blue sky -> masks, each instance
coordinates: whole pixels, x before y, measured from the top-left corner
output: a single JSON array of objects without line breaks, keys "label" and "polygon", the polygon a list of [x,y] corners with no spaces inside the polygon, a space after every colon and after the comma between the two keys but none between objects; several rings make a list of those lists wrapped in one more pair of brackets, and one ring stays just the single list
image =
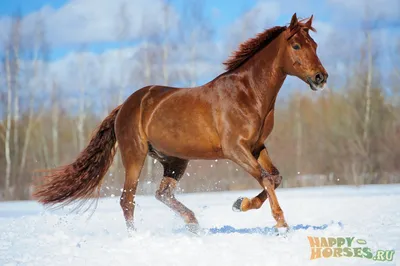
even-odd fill
[{"label": "blue sky", "polygon": [[[257,2],[253,0],[241,1],[241,3],[236,4],[232,4],[232,1],[228,0],[220,0],[216,1],[210,0],[206,0],[204,6],[205,12],[209,14],[212,19],[212,25],[219,29],[225,27],[227,27],[246,10],[250,8]],[[17,10],[21,12],[22,16],[24,16],[28,14],[39,10],[45,6],[50,6],[56,9],[61,7],[68,1],[64,0],[3,0],[0,5],[0,16],[12,16]],[[102,43],[94,43],[89,46],[91,51],[96,52],[102,52],[107,49],[119,47],[120,43],[107,42]],[[73,46],[71,47],[52,47],[53,58],[58,58],[77,48]],[[182,11],[183,5],[181,0],[176,0],[171,2],[178,10]]]},{"label": "blue sky", "polygon": [[[249,9],[255,2],[254,0],[244,1],[240,4],[232,4],[232,1],[228,0],[212,1],[214,0],[207,0],[205,3],[205,13],[212,14],[210,18],[213,18],[213,23],[217,28],[222,27],[226,27],[242,14],[245,9]],[[68,1],[64,0],[5,0],[0,3],[0,16],[11,16],[16,13],[17,9],[24,16],[39,10],[45,6],[50,6],[56,9],[62,7]],[[102,52],[107,49],[119,47],[120,43],[105,42],[107,43],[94,43],[90,45],[90,50],[94,52]],[[58,58],[65,55],[76,47],[52,47],[52,58]],[[176,1],[176,0],[171,3],[179,10],[183,9],[182,1]],[[218,17],[216,16],[216,12],[218,13]]]},{"label": "blue sky", "polygon": [[[131,79],[126,73],[137,72],[141,65],[135,66],[131,58],[138,55],[135,49],[143,44],[143,39],[155,33],[160,33],[163,26],[162,12],[164,4],[168,2],[172,24],[182,20],[185,10],[185,3],[195,0],[41,0],[2,0],[0,4],[0,46],[4,46],[9,35],[9,18],[19,9],[23,18],[23,35],[28,44],[34,34],[38,19],[42,19],[50,46],[52,64],[49,68],[52,76],[45,72],[44,78],[49,80],[55,78],[67,88],[75,88],[80,86],[77,80],[71,78],[81,60],[85,60],[84,65],[89,70],[90,79],[97,82],[96,86],[111,87],[122,82],[116,78],[125,73],[125,83],[130,85]],[[400,0],[229,0],[203,0],[203,12],[206,21],[214,33],[212,39],[199,44],[199,58],[197,67],[199,82],[205,82],[222,71],[222,63],[240,42],[271,26],[288,24],[294,11],[301,17],[307,17],[314,14],[314,24],[318,32],[313,37],[319,44],[319,55],[330,72],[331,80],[336,76],[343,81],[347,71],[353,67],[349,63],[357,64],[357,58],[365,42],[365,36],[361,28],[366,19],[379,27],[374,30],[374,46],[380,52],[381,70],[385,74],[391,71],[396,46],[400,41]],[[187,44],[170,56],[184,61],[176,66],[186,71],[190,68],[189,55],[190,44]],[[124,24],[128,26],[128,41],[124,42],[117,38],[116,29]],[[123,9],[130,23],[119,23],[121,4],[126,4]],[[120,63],[117,50],[121,47],[125,49],[123,53],[125,63]],[[185,33],[195,31],[196,25],[184,25]],[[83,44],[88,55],[81,57]]]},{"label": "blue sky", "polygon": [[[237,1],[234,3],[232,3],[236,1],[226,0],[204,0],[206,12],[210,14],[214,13],[217,8],[220,12],[218,18],[215,22],[218,23],[217,26],[226,26],[230,23],[236,18],[240,16],[245,10],[250,8],[255,5],[256,1],[255,0]],[[25,15],[38,10],[44,6],[50,6],[54,8],[58,8],[64,5],[68,1],[64,0],[51,0],[53,1],[45,0],[3,0],[0,5],[0,15],[5,16],[12,15],[16,10],[20,10],[23,15]],[[175,0],[170,2],[178,8],[178,9],[182,9],[182,4],[184,0]]]},{"label": "blue sky", "polygon": [[51,7],[57,8],[61,7],[67,1],[63,0],[54,0],[50,1],[46,0],[31,0],[33,1],[27,0],[6,0],[1,2],[0,7],[0,15],[4,16],[5,15],[9,15],[13,14],[16,10],[20,10],[23,16],[24,15],[28,14],[41,8],[46,5],[53,6]]},{"label": "blue sky", "polygon": [[[394,0],[327,0],[323,1],[319,0],[305,0],[301,1],[295,0],[264,0],[203,0],[204,12],[211,26],[216,34],[216,38],[223,38],[223,32],[227,30],[232,24],[247,12],[262,2],[275,2],[279,3],[278,14],[271,20],[277,25],[287,24],[292,14],[296,12],[301,16],[307,16],[314,14],[317,21],[337,27],[357,28],[362,21],[365,11],[363,7],[364,3],[368,2],[370,6],[370,13],[376,13],[377,20],[374,23],[380,27],[387,28],[397,31],[400,26],[400,1]],[[70,2],[80,2],[76,0],[69,1],[63,0],[2,0],[0,4],[0,16],[4,18],[10,16],[18,10],[25,16],[36,12],[47,7],[52,7],[55,12],[62,8]],[[94,41],[88,44],[94,52],[100,52],[117,45],[112,41]],[[71,44],[62,44],[53,46],[53,51],[58,57],[77,47],[77,43]],[[183,13],[184,3],[189,0],[171,0],[170,3],[179,13]],[[98,1],[100,5],[107,1]],[[93,10],[99,7],[93,5]],[[107,0],[111,2],[115,0]]]},{"label": "blue sky", "polygon": [[[238,1],[224,0],[204,0],[204,12],[211,26],[215,32],[216,39],[224,38],[223,33],[237,20],[245,13],[253,8],[261,1],[255,0]],[[56,10],[61,8],[70,1],[62,0],[3,0],[0,5],[0,16],[5,17],[13,15],[18,9],[24,17],[25,16],[37,12],[45,7],[51,7]],[[308,5],[318,8],[310,11],[317,14],[319,21],[330,22],[329,12],[327,12],[327,4],[316,0],[306,1]],[[95,41],[86,45],[91,52],[100,53],[108,49],[119,47],[124,44],[112,41],[102,42]],[[67,44],[63,45],[53,45],[51,57],[57,59],[79,48],[79,44]],[[278,25],[287,24],[291,16],[297,10],[290,8],[280,9],[280,13],[273,21]],[[183,12],[184,4],[185,0],[172,0],[171,3],[178,12]],[[309,14],[298,14],[308,16]],[[293,0],[293,4],[298,0]],[[292,5],[296,8],[296,4]]]}]

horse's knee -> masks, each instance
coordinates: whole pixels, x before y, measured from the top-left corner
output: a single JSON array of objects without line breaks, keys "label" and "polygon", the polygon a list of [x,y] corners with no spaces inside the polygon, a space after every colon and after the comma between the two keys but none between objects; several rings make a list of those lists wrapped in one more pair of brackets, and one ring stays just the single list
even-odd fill
[{"label": "horse's knee", "polygon": [[274,166],[272,166],[271,169],[271,173],[270,174],[275,176],[279,176],[280,174],[279,170]]},{"label": "horse's knee", "polygon": [[280,183],[281,185],[282,180],[282,176],[278,175],[275,177],[274,183],[275,181],[275,188],[279,187]]},{"label": "horse's knee", "polygon": [[155,194],[155,198],[160,201],[163,202],[165,202],[172,198],[173,198],[173,196],[172,192],[168,189],[167,190],[163,189],[158,189]]},{"label": "horse's knee", "polygon": [[161,182],[160,185],[155,194],[156,199],[162,202],[164,202],[169,199],[173,197],[173,192],[177,182],[175,179],[168,177],[164,177]]}]

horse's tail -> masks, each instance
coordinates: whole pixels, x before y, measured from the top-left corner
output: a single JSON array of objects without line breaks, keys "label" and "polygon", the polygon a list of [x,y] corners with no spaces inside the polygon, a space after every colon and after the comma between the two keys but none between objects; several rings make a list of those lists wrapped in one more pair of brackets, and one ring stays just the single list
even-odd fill
[{"label": "horse's tail", "polygon": [[[53,170],[50,175],[46,176],[44,184],[37,187],[33,195],[38,201],[46,205],[52,205],[57,204],[66,205],[78,200],[83,202],[94,197],[98,199],[102,180],[112,163],[116,150],[116,138],[114,128],[116,117],[121,107],[121,104],[111,112],[103,121],[94,134],[87,147],[83,150],[75,161],[68,165]],[[95,189],[97,193],[94,195]]]}]

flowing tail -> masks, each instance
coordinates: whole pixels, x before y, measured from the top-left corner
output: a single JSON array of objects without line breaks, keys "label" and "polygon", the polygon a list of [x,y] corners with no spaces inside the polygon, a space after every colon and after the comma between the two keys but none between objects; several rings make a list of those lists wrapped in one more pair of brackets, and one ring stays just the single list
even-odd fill
[{"label": "flowing tail", "polygon": [[[83,150],[75,161],[70,164],[53,170],[50,175],[46,176],[44,184],[37,186],[33,196],[40,202],[45,205],[53,205],[57,204],[66,205],[78,200],[83,203],[92,198],[98,199],[102,180],[112,163],[116,150],[116,138],[114,128],[116,117],[121,107],[121,104],[111,112],[103,121],[94,134],[87,147]],[[97,194],[93,194],[96,190]]]}]

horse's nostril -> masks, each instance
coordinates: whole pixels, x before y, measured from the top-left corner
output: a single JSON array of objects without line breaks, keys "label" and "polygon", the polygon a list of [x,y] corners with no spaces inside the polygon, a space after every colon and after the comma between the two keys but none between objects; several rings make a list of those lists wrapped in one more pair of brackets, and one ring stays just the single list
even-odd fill
[{"label": "horse's nostril", "polygon": [[315,76],[315,83],[319,84],[323,83],[324,79],[324,77],[321,73],[317,73]]}]

